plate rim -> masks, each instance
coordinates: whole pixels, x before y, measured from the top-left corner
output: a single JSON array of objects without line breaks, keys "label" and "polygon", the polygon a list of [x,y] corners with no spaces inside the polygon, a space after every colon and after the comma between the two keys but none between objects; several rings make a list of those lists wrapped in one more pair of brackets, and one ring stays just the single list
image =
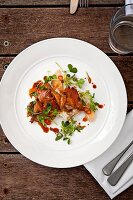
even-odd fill
[{"label": "plate rim", "polygon": [[[94,158],[98,157],[107,150],[112,144],[118,136],[120,132],[120,130],[121,130],[125,120],[127,108],[127,94],[125,84],[121,74],[120,73],[118,69],[114,63],[105,53],[95,46],[89,43],[78,39],[72,38],[58,37],[60,38],[52,38],[44,40],[38,42],[33,44],[22,51],[17,55],[9,65],[7,69],[4,73],[1,80],[0,89],[2,84],[2,83],[5,78],[7,73],[9,73],[9,70],[13,67],[10,67],[13,62],[17,59],[18,59],[19,56],[23,54],[23,52],[27,50],[28,49],[32,48],[32,46],[38,45],[40,43],[53,40],[72,40],[77,41],[83,43],[87,44],[86,45],[90,44],[89,45],[95,48],[99,51],[111,61],[117,70],[122,80],[124,88],[125,95],[124,98],[125,96],[124,102],[125,100],[125,106],[124,111],[125,115],[124,113],[122,121],[120,128],[119,126],[119,131],[116,132],[118,132],[116,137],[112,141],[108,147],[108,148],[104,149],[101,154],[97,156],[92,159],[96,159]],[[40,163],[38,162],[37,162],[33,159],[32,159],[26,155],[22,153],[22,152],[18,147],[16,148],[16,147],[12,142],[8,136],[8,135],[5,130],[7,129],[3,126],[2,122],[1,124],[2,128],[4,132],[4,133],[9,140],[12,145],[19,151],[20,151],[22,155],[23,155],[29,159],[37,163],[44,165],[45,164]],[[69,166],[62,165],[60,166],[54,165],[56,166],[50,166],[46,164],[45,165],[45,166],[60,168],[66,168],[78,166],[84,164],[89,161],[86,160],[84,163],[80,163],[80,162],[75,165],[75,163],[73,166],[73,164]]]}]

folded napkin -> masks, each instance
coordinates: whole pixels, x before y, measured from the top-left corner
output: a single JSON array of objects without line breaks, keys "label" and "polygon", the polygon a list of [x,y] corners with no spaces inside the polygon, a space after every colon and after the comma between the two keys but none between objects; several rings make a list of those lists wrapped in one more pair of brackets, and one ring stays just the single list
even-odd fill
[{"label": "folded napkin", "polygon": [[[131,5],[125,8],[126,10],[125,9],[126,15],[128,15],[133,14],[133,5]],[[133,4],[133,0],[125,0],[125,5],[129,4]]]},{"label": "folded napkin", "polygon": [[130,4],[132,4],[133,2],[133,0],[125,0],[125,5]]},{"label": "folded napkin", "polygon": [[[130,165],[125,172],[122,177],[119,181],[116,186],[112,186],[107,182],[107,178],[109,178],[103,174],[102,169],[103,167],[117,155],[133,140],[133,109],[127,116],[123,127],[118,137],[115,141],[106,152],[105,152],[100,156],[92,161],[87,163],[84,165],[87,170],[92,174],[97,181],[103,188],[110,197],[112,199],[133,184],[133,161]],[[121,164],[133,151],[133,145],[132,145],[127,152],[126,152],[117,165],[115,169],[117,169]]]}]

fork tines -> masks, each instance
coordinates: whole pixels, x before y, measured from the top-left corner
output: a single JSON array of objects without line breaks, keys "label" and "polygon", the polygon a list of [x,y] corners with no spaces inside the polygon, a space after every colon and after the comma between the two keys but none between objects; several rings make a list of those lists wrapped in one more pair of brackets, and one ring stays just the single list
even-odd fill
[{"label": "fork tines", "polygon": [[79,3],[80,7],[88,7],[89,5],[89,0],[79,0]]}]

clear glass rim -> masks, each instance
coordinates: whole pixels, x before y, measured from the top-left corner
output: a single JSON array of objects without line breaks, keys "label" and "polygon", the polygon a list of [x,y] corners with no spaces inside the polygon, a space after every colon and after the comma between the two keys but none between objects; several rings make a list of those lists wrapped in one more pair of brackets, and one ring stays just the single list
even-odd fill
[{"label": "clear glass rim", "polygon": [[[115,20],[114,20],[116,16],[118,13],[119,12],[128,6],[132,5],[133,7],[133,3],[129,3],[131,4],[127,4],[118,9],[112,18],[110,22],[110,26],[109,35],[111,35],[112,37],[118,45],[123,46],[121,44],[117,42],[113,36],[112,32],[111,28],[112,24]],[[132,52],[131,50],[129,53]],[[111,36],[109,36],[109,37],[110,37]]]},{"label": "clear glass rim", "polygon": [[133,7],[133,3],[128,4],[124,5],[118,9],[112,18],[110,24],[111,26],[111,24],[114,20],[114,19],[118,13],[119,12],[125,8],[126,7],[132,5]]}]

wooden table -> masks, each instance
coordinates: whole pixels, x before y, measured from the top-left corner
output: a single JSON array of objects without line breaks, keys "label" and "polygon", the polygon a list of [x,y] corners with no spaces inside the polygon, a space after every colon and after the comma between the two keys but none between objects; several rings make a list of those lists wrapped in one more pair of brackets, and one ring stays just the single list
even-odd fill
[{"label": "wooden table", "polygon": [[[133,54],[122,56],[118,55],[111,50],[108,44],[109,26],[110,21],[117,8],[124,5],[124,0],[89,0],[90,4],[89,8],[80,8],[77,13],[73,16],[69,14],[69,0],[1,0],[0,3],[0,76],[2,77],[4,70],[18,53],[30,45],[38,41],[54,37],[70,37],[84,40],[93,44],[105,52],[114,62],[120,71],[122,75],[126,85],[128,96],[128,111],[133,108]],[[110,198],[107,195],[87,170],[82,166],[69,169],[53,169],[36,164],[21,155],[10,143],[0,128],[0,200],[4,199],[9,200],[55,200],[53,199],[62,200],[106,200]],[[133,199],[133,187],[131,187],[114,199],[118,200],[129,200]]]}]

